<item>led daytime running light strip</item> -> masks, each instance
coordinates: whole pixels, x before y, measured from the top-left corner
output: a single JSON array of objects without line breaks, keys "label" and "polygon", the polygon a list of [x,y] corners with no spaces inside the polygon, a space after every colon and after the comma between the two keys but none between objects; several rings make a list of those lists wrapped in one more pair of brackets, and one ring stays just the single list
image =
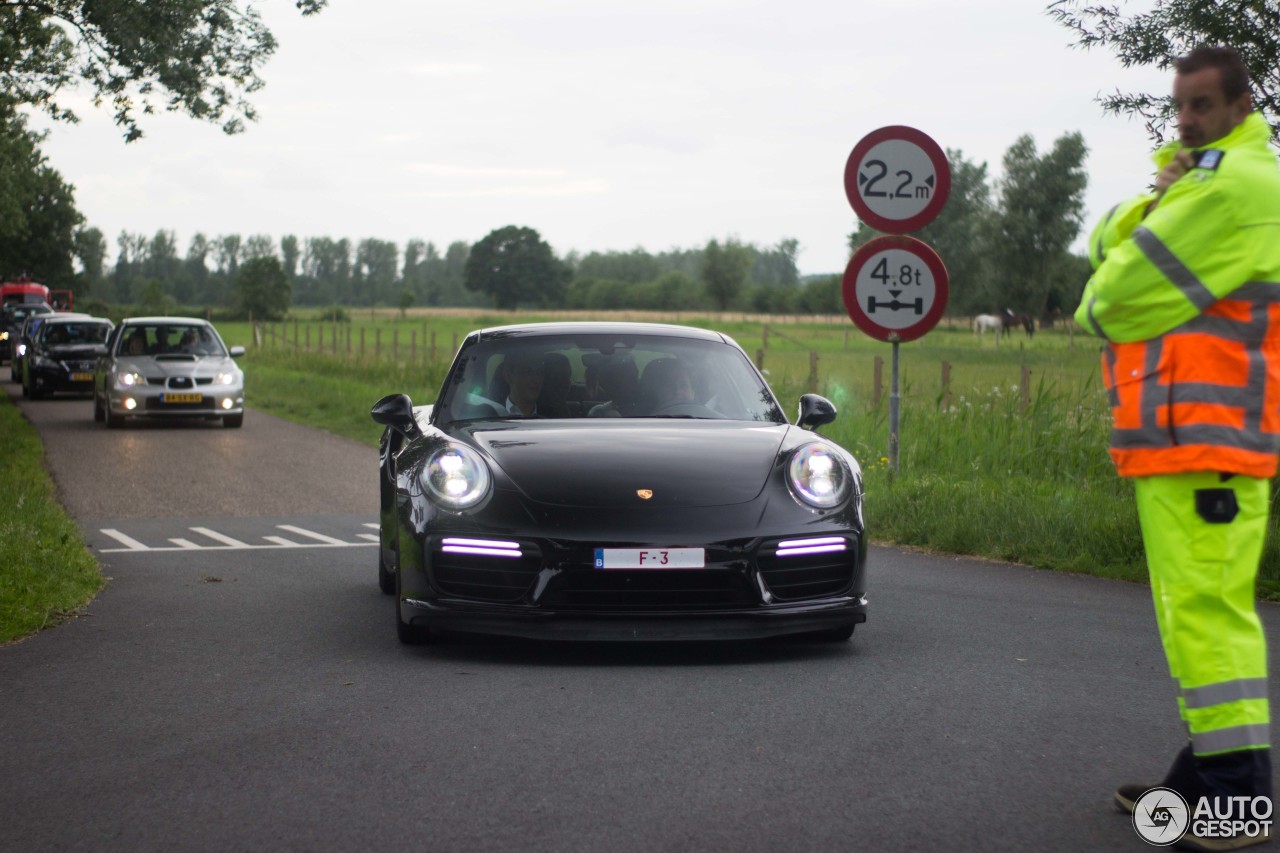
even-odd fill
[{"label": "led daytime running light strip", "polygon": [[821,553],[840,552],[847,550],[846,541],[840,537],[827,537],[821,538],[790,540],[785,540],[778,543],[776,555],[780,557],[798,556]]},{"label": "led daytime running light strip", "polygon": [[514,542],[457,538],[444,538],[442,542],[441,551],[448,553],[452,553],[513,558],[521,558],[520,543]]}]

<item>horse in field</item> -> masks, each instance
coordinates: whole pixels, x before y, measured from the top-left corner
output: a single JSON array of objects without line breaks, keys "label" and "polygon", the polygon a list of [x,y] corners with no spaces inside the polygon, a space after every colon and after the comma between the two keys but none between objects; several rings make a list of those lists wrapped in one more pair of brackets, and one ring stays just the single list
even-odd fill
[{"label": "horse in field", "polygon": [[981,314],[974,317],[971,322],[971,327],[981,340],[986,331],[993,331],[998,335],[1004,327],[999,316],[987,314]]},{"label": "horse in field", "polygon": [[1010,330],[1021,326],[1025,331],[1028,337],[1033,337],[1035,328],[1034,320],[1028,315],[1015,313],[1010,309],[1006,307],[1000,318],[1002,324],[1001,329],[1001,334],[1008,334]]}]

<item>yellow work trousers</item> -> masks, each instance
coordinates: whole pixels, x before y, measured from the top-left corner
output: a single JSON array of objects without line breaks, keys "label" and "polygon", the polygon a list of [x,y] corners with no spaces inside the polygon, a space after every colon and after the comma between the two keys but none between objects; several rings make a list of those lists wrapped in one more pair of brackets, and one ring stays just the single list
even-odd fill
[{"label": "yellow work trousers", "polygon": [[1159,630],[1172,676],[1178,682],[1180,713],[1188,728],[1194,753],[1203,756],[1270,747],[1265,639],[1255,604],[1255,584],[1265,537],[1270,497],[1270,481],[1242,476],[1224,477],[1216,472],[1195,472],[1135,478],[1137,503]]}]

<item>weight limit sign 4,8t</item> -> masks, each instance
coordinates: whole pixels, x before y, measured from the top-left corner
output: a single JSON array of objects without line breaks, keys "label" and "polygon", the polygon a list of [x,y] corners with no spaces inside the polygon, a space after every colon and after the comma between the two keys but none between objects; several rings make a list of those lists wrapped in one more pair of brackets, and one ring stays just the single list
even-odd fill
[{"label": "weight limit sign 4,8t", "polygon": [[910,341],[922,336],[936,325],[945,311],[948,297],[948,274],[939,256],[925,242],[906,236],[882,236],[869,241],[857,250],[847,266],[842,282],[842,296],[850,317],[858,328],[873,338],[883,341]]}]

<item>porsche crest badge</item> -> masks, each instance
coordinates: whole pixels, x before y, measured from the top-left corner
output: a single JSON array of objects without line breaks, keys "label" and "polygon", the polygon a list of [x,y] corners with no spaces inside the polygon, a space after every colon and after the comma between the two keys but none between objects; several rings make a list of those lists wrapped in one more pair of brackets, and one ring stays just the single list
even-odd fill
[{"label": "porsche crest badge", "polygon": [[652,498],[654,493],[651,489],[637,489],[636,494],[643,500],[648,500]]}]

